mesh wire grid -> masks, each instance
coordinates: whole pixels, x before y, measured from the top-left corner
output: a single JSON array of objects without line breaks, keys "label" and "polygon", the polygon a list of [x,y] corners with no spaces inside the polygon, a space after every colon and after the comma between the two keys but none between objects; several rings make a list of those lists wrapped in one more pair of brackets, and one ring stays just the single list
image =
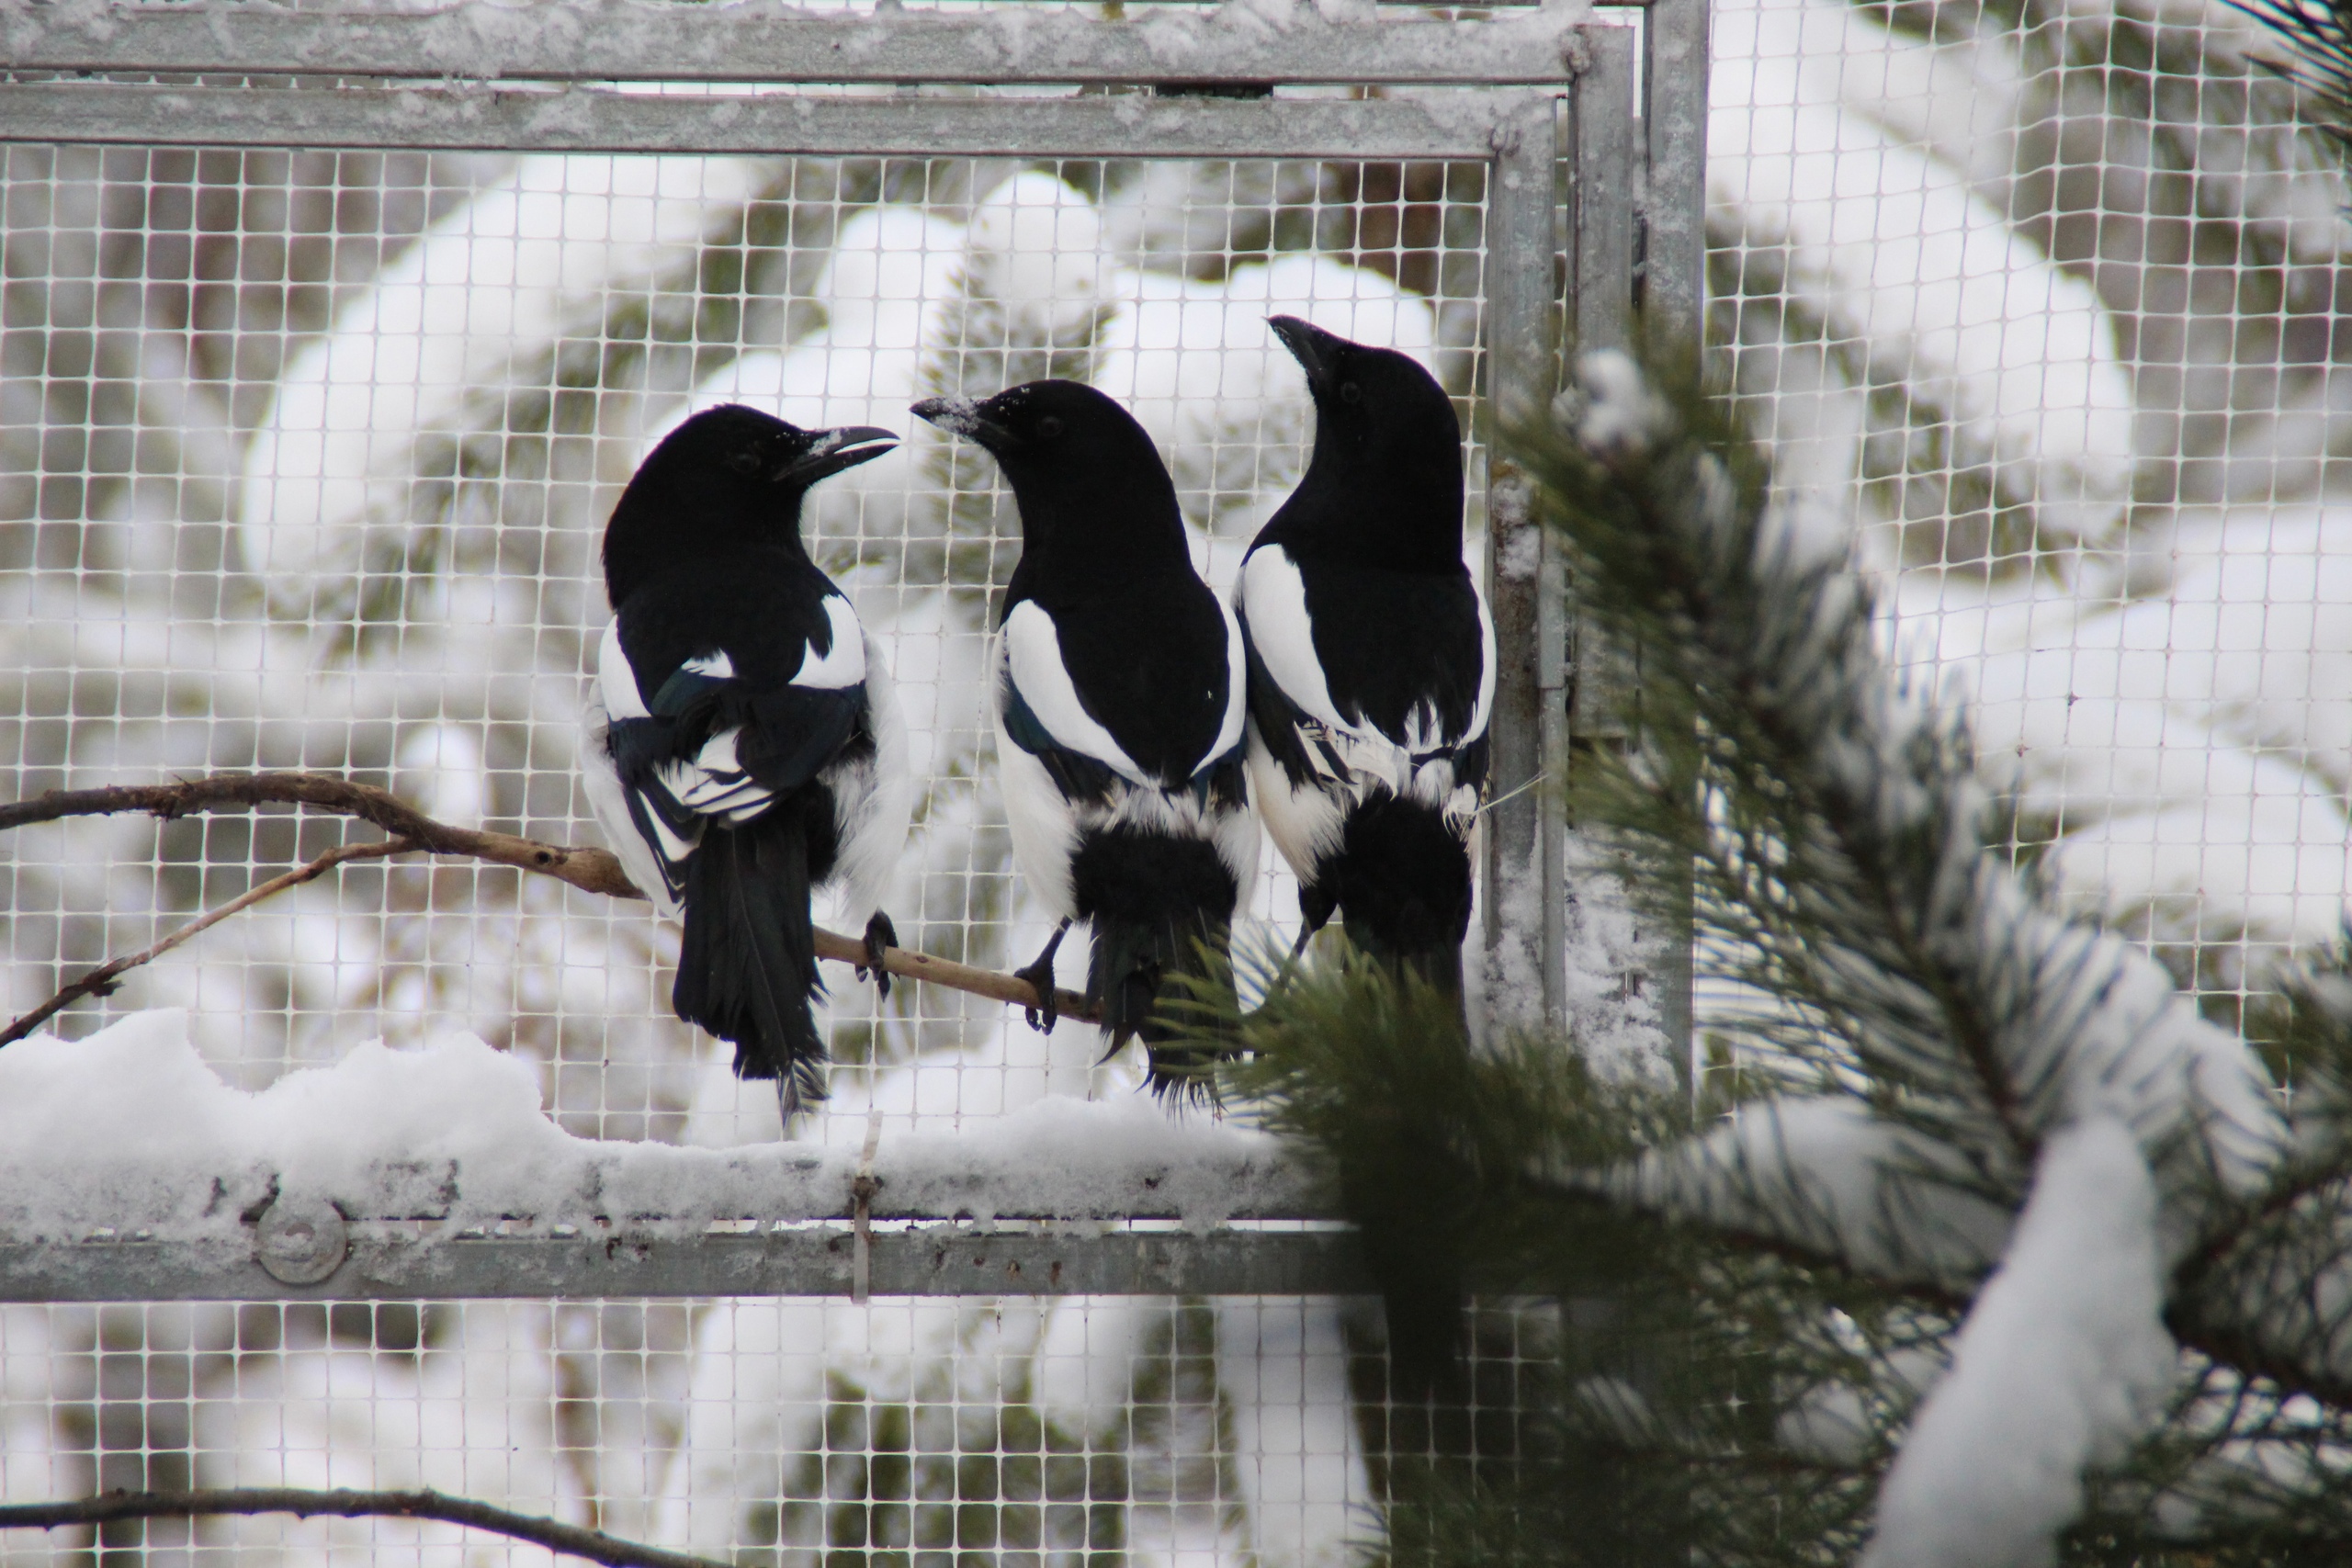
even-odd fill
[{"label": "mesh wire grid", "polygon": [[[1903,661],[1924,681],[1962,680],[1988,772],[2021,793],[2018,844],[2079,905],[2143,935],[2214,1010],[2232,1014],[2273,962],[2340,929],[2352,774],[2352,581],[2340,519],[2342,188],[2238,17],[2186,5],[1848,6],[1840,0],[1724,0],[1715,6],[1710,182],[1710,327],[1792,500],[1850,533]],[[1268,165],[787,164],[697,159],[683,241],[653,237],[546,319],[526,370],[467,368],[467,419],[441,417],[429,528],[398,506],[347,534],[344,567],[248,558],[252,453],[294,367],[421,243],[472,224],[523,166],[503,160],[14,149],[6,167],[6,486],[18,788],[283,760],[376,771],[439,809],[582,838],[565,757],[584,628],[601,620],[586,547],[627,462],[695,386],[780,398],[800,345],[842,365],[836,246],[865,217],[923,236],[874,253],[922,258],[911,319],[917,371],[992,377],[1014,344],[966,289],[977,212],[1012,178],[1055,180],[1052,253],[1198,304],[1259,265],[1351,266],[1350,300],[1408,291],[1450,387],[1476,386],[1476,170]],[[494,872],[363,872],[213,937],[118,1002],[189,1001],[220,1070],[254,1083],[369,1034],[470,1028],[546,1063],[552,1105],[576,1132],[722,1139],[767,1135],[766,1105],[736,1107],[712,1053],[662,1019],[659,935],[645,922]],[[1012,1430],[1004,1344],[1029,1344],[1028,1307],[629,1306],[426,1306],[391,1337],[502,1349],[463,1390],[490,1413],[463,1450],[516,1469],[505,1495],[545,1501],[690,1494],[696,1447],[633,1434],[693,1431],[697,1398],[643,1388],[723,1387],[726,1421],[776,1419],[760,1343],[805,1346],[800,1425],[739,1448],[772,1470],[725,1527],[740,1547],[791,1535],[784,1455],[841,1450],[824,1485],[857,1505],[882,1429],[945,1431],[944,1406]],[[6,1445],[10,1496],[96,1482],[100,1452],[244,1455],[137,1426],[139,1402],[178,1410],[174,1357],[233,1356],[243,1313],[283,1337],[266,1354],[308,1379],[390,1391],[434,1358],[383,1339],[386,1308],[10,1309]],[[10,870],[14,1003],[46,995],[59,966],[124,948],[297,852],[291,820],[164,829],[135,825],[21,835]],[[932,713],[933,744],[978,746],[978,707],[938,675],[978,611],[950,591],[1008,537],[986,471],[942,451],[951,517],[917,528],[904,468],[830,495],[811,523],[848,576]],[[977,1116],[1045,1087],[1106,1088],[1079,1047],[1063,1058],[933,998],[883,1021],[846,985],[837,1029],[842,1116]],[[939,749],[908,940],[980,959],[1023,954],[1034,939],[987,815],[985,772],[956,775]],[[1295,453],[1295,434],[1258,403],[1251,429],[1172,447],[1211,570]],[[1113,1336],[1255,1312],[1324,1349],[1216,1358],[1220,1403],[1268,1366],[1336,1366],[1340,1316],[1320,1303],[1063,1305],[1044,1315]],[[1060,314],[1012,311],[1028,363],[1108,376],[1118,317],[1059,336]],[[1181,1551],[1238,1551],[1212,1518],[1265,1517],[1266,1497],[1216,1481]],[[1283,1409],[1315,1453],[1366,1478],[1361,1426],[1317,1427],[1319,1393]],[[107,1354],[164,1380],[119,1383],[119,1447],[96,1443]],[[1039,1414],[1021,1444],[1090,1457],[1078,1426]],[[860,1372],[886,1316],[929,1350]],[[594,1424],[521,1442],[494,1412],[526,1407],[550,1434],[560,1410]],[[1174,1526],[1128,1521],[1120,1550],[1175,1552]],[[587,1484],[538,1454],[666,1478]],[[1293,1537],[1305,1556],[1360,1528],[1326,1514]],[[1053,303],[1102,309],[1055,260]],[[1123,1348],[1088,1364],[1114,1386],[1138,1360]],[[1278,926],[1295,908],[1271,880],[1256,908]],[[1213,363],[1241,371],[1263,344],[1236,339]],[[396,666],[408,706],[362,675]],[[260,626],[303,650],[279,663]]]},{"label": "mesh wire grid", "polygon": [[[1053,374],[1088,378],[1134,405],[1170,458],[1203,570],[1220,587],[1300,468],[1310,412],[1264,316],[1283,311],[1422,354],[1478,424],[1483,165],[445,156],[19,145],[5,152],[0,522],[14,695],[1,750],[16,794],[220,769],[311,767],[386,784],[442,819],[595,842],[573,771],[583,679],[606,615],[594,550],[613,499],[650,443],[692,408],[741,400],[807,424],[871,423],[910,431],[906,447],[820,490],[803,531],[891,658],[924,786],[890,908],[910,946],[1005,968],[1042,943],[994,802],[978,680],[991,585],[1010,572],[1018,525],[990,464],[907,416],[910,400]],[[1351,1413],[1366,1363],[1329,1300],[850,1304],[808,1302],[0,1307],[0,1496],[58,1496],[119,1484],[425,1484],[753,1562],[838,1552],[1336,1562],[1366,1535],[1381,1453],[1415,1438]],[[728,1144],[775,1136],[774,1100],[665,1007],[675,934],[642,911],[493,867],[351,866],[221,925],[58,1025],[80,1035],[130,1010],[179,1006],[214,1070],[250,1089],[378,1037],[406,1045],[462,1030],[535,1064],[552,1115],[579,1135]],[[20,834],[8,864],[9,1003],[20,1010],[101,956],[132,950],[351,833],[343,821],[286,810],[242,818],[91,820]],[[989,1117],[1048,1093],[1130,1093],[1134,1064],[1098,1064],[1092,1030],[1037,1037],[1004,1009],[910,985],[883,1003],[832,971],[833,1099],[801,1135],[845,1141]],[[102,1552],[393,1559],[537,1554],[447,1529],[274,1520],[0,1537],[0,1562]],[[1295,888],[1267,855],[1245,942],[1295,922]],[[1518,1365],[1521,1314],[1502,1314],[1493,1364]]]},{"label": "mesh wire grid", "polygon": [[[1070,1300],[852,1304],[808,1301],[167,1304],[0,1309],[0,1496],[35,1498],[119,1486],[428,1486],[741,1562],[1343,1562],[1374,1534],[1374,1472],[1432,1440],[1410,1416],[1360,1422],[1351,1401],[1381,1377],[1350,1308],[1330,1299]],[[547,1555],[447,1525],[233,1517],[0,1537],[0,1561],[334,1562],[449,1563]],[[1478,1340],[1483,1463],[1509,1464],[1527,1383],[1557,1355],[1546,1313],[1487,1310]]]},{"label": "mesh wire grid", "polygon": [[1711,327],[1789,497],[1849,536],[1877,588],[1890,646],[1915,678],[1968,701],[1986,775],[2018,795],[2016,847],[2079,908],[2145,940],[2211,1011],[2232,1022],[2280,961],[2342,931],[2352,768],[2352,539],[2335,508],[2345,490],[2341,295],[2347,232],[2335,156],[2298,129],[2291,92],[2258,64],[2274,49],[2244,14],[2192,4],[1849,6],[1834,0],[1722,0],[1716,5],[1709,165]]},{"label": "mesh wire grid", "polygon": [[[1483,168],[1474,165],[902,164],[540,155],[514,160],[17,147],[7,154],[8,240],[21,333],[10,338],[9,507],[18,704],[7,759],[19,792],[225,767],[319,767],[386,783],[443,818],[594,843],[573,763],[583,670],[606,615],[594,550],[613,498],[651,441],[692,408],[741,400],[810,425],[869,422],[911,432],[904,448],[819,491],[804,532],[891,656],[923,785],[915,836],[888,904],[909,945],[1001,968],[1036,950],[1047,930],[1017,885],[993,792],[978,682],[990,587],[1008,575],[1019,533],[991,463],[909,417],[911,399],[1058,374],[1091,379],[1134,404],[1170,453],[1203,570],[1221,587],[1299,468],[1309,420],[1302,383],[1262,319],[1286,310],[1423,353],[1474,409]],[[247,915],[141,973],[105,1010],[186,1006],[208,1056],[251,1085],[375,1035],[405,1043],[463,1029],[542,1064],[553,1113],[582,1134],[728,1140],[737,1098],[714,1049],[665,1011],[673,934],[635,910],[495,869],[356,867]],[[342,825],[287,812],[248,820],[108,821],[43,830],[17,846],[11,890],[12,1000],[29,1005],[72,966],[130,949],[339,838]],[[1107,1088],[1080,1029],[1036,1042],[999,1007],[910,985],[882,1007],[843,970],[834,974],[835,1121],[858,1138],[874,1096],[908,1125],[994,1113],[1049,1089]],[[1272,859],[1250,906],[1261,926],[1295,922],[1295,894]]]}]

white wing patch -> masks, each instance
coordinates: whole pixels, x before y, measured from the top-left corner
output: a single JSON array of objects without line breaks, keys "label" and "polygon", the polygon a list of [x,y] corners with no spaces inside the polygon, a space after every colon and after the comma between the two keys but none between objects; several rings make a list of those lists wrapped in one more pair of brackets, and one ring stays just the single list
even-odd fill
[{"label": "white wing patch", "polygon": [[651,716],[641,694],[633,669],[629,664],[622,646],[616,616],[609,625],[599,648],[597,682],[604,708],[612,723]]},{"label": "white wing patch", "polygon": [[822,657],[817,655],[812,644],[805,650],[802,663],[789,683],[805,688],[836,690],[854,686],[865,679],[867,668],[863,630],[846,597],[833,592],[821,601],[831,626],[830,647]]},{"label": "white wing patch", "polygon": [[1485,734],[1490,716],[1496,677],[1495,630],[1482,592],[1471,583],[1479,623],[1481,667],[1478,688],[1467,728],[1459,735],[1446,732],[1432,704],[1422,703],[1408,715],[1405,736],[1385,737],[1368,725],[1349,723],[1340,716],[1317,656],[1302,577],[1295,562],[1278,544],[1253,550],[1245,560],[1237,594],[1249,621],[1251,643],[1271,679],[1301,712],[1330,731],[1363,747],[1396,747],[1408,753],[1424,753],[1467,742]]},{"label": "white wing patch", "polygon": [[1134,784],[1151,783],[1105,728],[1084,711],[1062,659],[1057,630],[1048,614],[1030,600],[1014,606],[1004,626],[1005,671],[1010,682],[1049,736],[1061,747],[1101,761]]},{"label": "white wing patch", "polygon": [[709,653],[696,656],[684,660],[680,668],[684,671],[714,679],[730,680],[735,678],[736,672],[730,656],[722,649]]},{"label": "white wing patch", "polygon": [[1496,632],[1485,596],[1474,572],[1471,582],[1480,628],[1482,666],[1480,681],[1466,737],[1473,739],[1487,733],[1496,686],[1498,656]]},{"label": "white wing patch", "polygon": [[1314,648],[1311,619],[1306,609],[1304,582],[1297,568],[1280,545],[1252,550],[1245,560],[1237,592],[1250,624],[1252,644],[1273,683],[1306,716],[1340,731],[1351,728],[1338,715]]},{"label": "white wing patch", "polygon": [[1302,574],[1280,545],[1253,550],[1245,561],[1238,591],[1254,649],[1268,675],[1300,712],[1299,740],[1317,778],[1294,789],[1261,743],[1253,743],[1250,761],[1261,808],[1279,848],[1303,876],[1338,846],[1348,806],[1375,785],[1439,810],[1464,833],[1476,815],[1478,790],[1457,782],[1451,749],[1484,736],[1490,716],[1495,682],[1495,635],[1483,595],[1473,582],[1479,623],[1482,668],[1470,722],[1463,735],[1447,734],[1432,704],[1421,704],[1407,716],[1406,734],[1391,738],[1368,724],[1351,724],[1340,717],[1315,650]]},{"label": "white wing patch", "polygon": [[1229,754],[1241,739],[1246,716],[1247,663],[1243,634],[1238,618],[1230,605],[1219,599],[1218,605],[1227,627],[1227,705],[1216,739],[1199,765],[1204,766]]}]

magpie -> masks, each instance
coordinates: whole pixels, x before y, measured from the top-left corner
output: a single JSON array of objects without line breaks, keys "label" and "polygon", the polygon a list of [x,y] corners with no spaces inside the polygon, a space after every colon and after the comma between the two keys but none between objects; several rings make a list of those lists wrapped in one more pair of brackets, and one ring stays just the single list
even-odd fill
[{"label": "magpie", "polygon": [[1023,970],[1046,1003],[1032,1023],[1054,1027],[1052,960],[1072,920],[1087,920],[1092,933],[1087,997],[1100,1007],[1107,1055],[1140,1035],[1154,1093],[1207,1097],[1206,1061],[1183,1049],[1152,1010],[1172,976],[1200,973],[1203,953],[1224,952],[1239,895],[1256,874],[1258,828],[1249,807],[1244,760],[1245,663],[1239,623],[1193,570],[1173,484],[1148,434],[1121,405],[1082,383],[1050,378],[1013,387],[982,402],[940,397],[914,405],[914,413],[989,450],[1011,484],[1021,520],[1023,548],[1001,608],[990,680],[1002,793],[1016,857],[1033,888],[1062,922],[1038,959]]},{"label": "magpie", "polygon": [[1351,343],[1291,316],[1269,323],[1305,369],[1316,412],[1316,437],[1306,472],[1245,554],[1236,597],[1250,660],[1250,772],[1259,807],[1274,844],[1299,877],[1304,942],[1338,912],[1358,948],[1406,966],[1457,996],[1473,889],[1468,841],[1486,780],[1496,662],[1493,622],[1463,555],[1464,490],[1460,426],[1450,400],[1426,368],[1402,353]]},{"label": "magpie", "polygon": [[843,594],[808,558],[797,533],[803,496],[817,480],[884,454],[897,437],[873,426],[808,431],[739,404],[698,412],[657,445],[626,487],[605,532],[602,561],[614,617],[603,639],[585,724],[584,771],[590,801],[626,871],[662,912],[684,922],[672,1002],[678,1016],[734,1044],[738,1077],[775,1080],[785,1122],[825,1093],[820,1069],[827,1053],[810,1008],[821,991],[813,944],[811,887],[844,883],[852,921],[864,918],[870,970],[888,993],[880,961],[896,936],[878,902],[907,836],[911,797],[903,728],[888,671]]},{"label": "magpie", "polygon": [[[1404,354],[1349,342],[1291,316],[1269,323],[1305,370],[1316,412],[1315,441],[1306,472],[1245,554],[1236,594],[1249,656],[1249,764],[1256,802],[1277,848],[1299,876],[1304,943],[1338,911],[1355,946],[1450,992],[1461,1004],[1461,952],[1472,907],[1470,839],[1486,778],[1497,655],[1493,622],[1463,557],[1464,488],[1460,425],[1450,400],[1428,370]],[[1475,1183],[1457,1156],[1427,1128],[1390,1128],[1339,1170],[1342,1195],[1363,1233],[1367,1265],[1385,1299],[1391,1378],[1399,1395],[1456,1403],[1467,1396],[1462,1360],[1467,1262],[1459,1244]],[[1466,1029],[1455,1040],[1468,1069]]]}]

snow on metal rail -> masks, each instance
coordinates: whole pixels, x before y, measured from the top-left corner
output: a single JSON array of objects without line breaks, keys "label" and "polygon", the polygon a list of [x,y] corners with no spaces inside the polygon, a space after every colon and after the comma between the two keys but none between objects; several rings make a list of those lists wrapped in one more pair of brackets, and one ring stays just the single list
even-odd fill
[{"label": "snow on metal rail", "polygon": [[865,1289],[877,1294],[1288,1293],[1349,1289],[1356,1268],[1317,1182],[1271,1137],[1136,1100],[1094,1103],[1055,1098],[961,1132],[876,1138],[871,1147],[782,1143],[715,1149],[575,1138],[546,1117],[528,1071],[477,1041],[403,1053],[371,1043],[253,1094],[222,1083],[196,1055],[175,1012],[140,1014],[88,1041],[28,1040],[0,1061],[0,1301],[831,1294]]},{"label": "snow on metal rail", "polygon": [[1245,82],[1488,86],[1555,85],[1570,77],[1581,54],[1582,8],[1544,7],[1478,21],[1326,21],[1306,6],[1281,26],[1237,6],[1208,13],[1172,10],[1134,21],[1098,20],[1077,13],[1013,8],[975,14],[808,12],[760,3],[716,6],[609,0],[603,4],[465,5],[433,11],[345,7],[296,10],[254,4],[68,6],[11,5],[0,10],[0,43],[10,69],[133,73],[216,73],[544,81],[640,80],[752,83],[1221,85]]},{"label": "snow on metal rail", "polygon": [[814,156],[930,156],[953,147],[959,155],[1023,157],[1246,157],[1276,148],[1292,156],[1388,159],[1484,159],[1492,156],[1495,127],[1516,100],[1482,103],[1475,116],[1438,104],[1404,101],[1167,99],[1138,96],[1051,99],[952,99],[780,96],[702,97],[658,96],[585,86],[467,86],[245,89],[84,82],[0,85],[0,141],[585,152],[794,153]]}]

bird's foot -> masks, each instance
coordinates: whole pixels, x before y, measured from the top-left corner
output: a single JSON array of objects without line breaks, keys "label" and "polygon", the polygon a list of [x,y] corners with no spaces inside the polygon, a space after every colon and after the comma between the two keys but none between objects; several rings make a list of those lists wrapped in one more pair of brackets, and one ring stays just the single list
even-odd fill
[{"label": "bird's foot", "polygon": [[1059,1012],[1054,965],[1058,948],[1071,923],[1068,919],[1062,920],[1038,957],[1027,965],[1013,971],[1014,976],[1028,983],[1038,996],[1038,1005],[1024,1010],[1027,1022],[1039,1032],[1050,1034],[1058,1021]]},{"label": "bird's foot", "polygon": [[891,987],[891,980],[884,964],[887,950],[899,945],[894,925],[886,913],[876,911],[868,921],[864,935],[866,962],[856,969],[860,979],[872,978],[881,999],[888,999]]}]

